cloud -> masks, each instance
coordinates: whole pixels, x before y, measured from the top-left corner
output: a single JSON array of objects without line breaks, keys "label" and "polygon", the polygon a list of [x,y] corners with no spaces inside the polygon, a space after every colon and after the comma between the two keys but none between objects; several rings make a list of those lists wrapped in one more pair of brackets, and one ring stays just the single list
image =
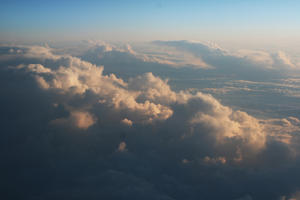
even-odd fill
[{"label": "cloud", "polygon": [[282,51],[278,51],[277,53],[273,55],[274,63],[274,67],[279,67],[284,69],[295,68],[296,68],[296,66],[286,54],[286,53]]},{"label": "cloud", "polygon": [[94,116],[87,112],[75,111],[71,111],[70,116],[67,118],[61,118],[53,120],[51,123],[59,125],[64,125],[68,124],[77,128],[82,129],[86,129],[93,125],[96,121]]},{"label": "cloud", "polygon": [[236,53],[232,53],[217,46],[208,44],[204,44],[199,42],[187,41],[155,41],[152,43],[161,46],[171,47],[176,49],[193,55],[200,59],[208,66],[210,66],[221,72],[229,72],[238,74],[240,76],[245,76],[247,72],[252,74],[260,71],[266,77],[265,71],[270,71],[274,73],[285,73],[288,71],[294,71],[298,69],[297,65],[282,51],[273,54],[264,51],[244,50],[240,50]]},{"label": "cloud", "polygon": [[201,106],[199,110],[190,121],[191,124],[196,126],[200,124],[204,127],[209,130],[213,130],[213,134],[215,134],[217,141],[222,142],[229,138],[239,138],[243,141],[244,145],[248,146],[255,150],[258,150],[264,147],[265,143],[265,133],[262,128],[257,119],[250,116],[247,113],[239,111],[233,111],[229,108],[222,105],[215,99],[211,96],[198,93],[199,99],[197,99],[197,106]]},{"label": "cloud", "polygon": [[174,102],[177,100],[178,96],[175,92],[173,92],[168,84],[168,80],[161,80],[160,78],[156,77],[151,73],[146,73],[146,74],[132,78],[129,80],[128,87],[133,90],[140,91],[139,100],[145,100],[147,99],[159,104],[166,105]]},{"label": "cloud", "polygon": [[132,126],[133,124],[133,122],[132,121],[127,119],[128,118],[124,118],[121,122],[123,124],[128,126]]},{"label": "cloud", "polygon": [[66,47],[58,51],[67,53],[99,66],[104,64],[106,73],[113,73],[119,77],[126,79],[151,71],[158,75],[163,77],[172,75],[176,78],[183,77],[184,75],[189,76],[194,75],[193,79],[200,76],[209,76],[213,75],[217,76],[232,77],[247,80],[264,80],[284,77],[290,74],[299,73],[296,61],[281,51],[273,53],[256,50],[247,50],[243,49],[235,52],[231,52],[222,48],[215,44],[190,41],[155,41],[150,43],[136,44],[122,44],[118,43],[110,44],[100,41],[91,41],[78,44],[78,48],[72,47]]},{"label": "cloud", "polygon": [[167,79],[163,79],[151,73],[145,73],[125,80],[113,74],[103,74],[104,68],[70,55],[54,53],[58,50],[45,47],[17,46],[1,47],[0,85],[5,86],[0,88],[1,97],[0,102],[2,127],[0,138],[0,153],[3,163],[0,168],[3,181],[1,186],[6,189],[4,194],[7,198],[44,199],[74,199],[78,198],[95,199],[200,199],[239,199],[240,197],[258,199],[273,199],[292,192],[293,188],[300,184],[298,175],[299,153],[299,119],[295,117],[275,119],[262,119],[256,118],[242,111],[233,109],[223,104],[211,95],[187,90],[175,91],[170,87]]},{"label": "cloud", "polygon": [[127,150],[126,147],[126,143],[125,142],[121,142],[119,145],[118,149],[116,150],[119,152],[123,152]]},{"label": "cloud", "polygon": [[220,163],[221,164],[225,164],[226,162],[226,158],[223,157],[211,158],[207,156],[202,160],[206,163],[211,164],[216,164]]},{"label": "cloud", "polygon": [[287,117],[289,118],[277,119],[273,119],[261,120],[261,123],[263,123],[266,130],[268,132],[277,140],[284,143],[289,144],[293,143],[292,138],[293,140],[293,135],[299,133],[300,131],[300,122],[298,118],[292,117]]},{"label": "cloud", "polygon": [[[90,41],[88,46],[85,51],[74,55],[79,56],[83,59],[96,64],[108,64],[108,61],[113,62],[119,63],[120,61],[124,63],[130,63],[137,64],[148,63],[154,65],[156,64],[174,68],[184,67],[203,68],[210,68],[202,59],[191,54],[185,53],[181,51],[176,51],[176,49],[165,49],[159,48],[155,45],[147,44],[141,47],[138,45],[123,44],[119,44],[111,45],[104,42]],[[71,50],[70,53],[74,53]]]},{"label": "cloud", "polygon": [[[141,102],[137,102],[137,97],[150,94],[150,90],[144,91],[144,92],[127,89],[127,84],[121,79],[117,78],[114,74],[108,75],[103,75],[103,67],[98,67],[74,57],[68,56],[63,56],[59,57],[50,55],[47,59],[51,59],[55,57],[52,61],[58,68],[48,68],[40,64],[35,65],[31,64],[26,66],[20,65],[16,68],[24,68],[29,72],[34,75],[41,88],[46,89],[53,89],[60,93],[66,93],[74,95],[78,94],[81,95],[89,91],[93,92],[93,94],[98,96],[99,101],[108,106],[114,107],[117,110],[128,113],[125,115],[135,121],[151,122],[157,120],[162,120],[166,119],[172,115],[172,111],[167,106],[156,103],[150,99],[145,99]],[[148,79],[152,79],[159,84],[166,84],[159,79],[153,79],[153,76],[148,75]],[[30,56],[32,58],[39,59],[40,53],[34,55],[31,51]],[[24,57],[28,56],[26,52]],[[153,88],[152,92],[156,92]]]},{"label": "cloud", "polygon": [[280,200],[296,200],[300,198],[300,192],[298,191],[294,192],[293,194],[285,196],[285,195],[281,197],[280,196]]}]

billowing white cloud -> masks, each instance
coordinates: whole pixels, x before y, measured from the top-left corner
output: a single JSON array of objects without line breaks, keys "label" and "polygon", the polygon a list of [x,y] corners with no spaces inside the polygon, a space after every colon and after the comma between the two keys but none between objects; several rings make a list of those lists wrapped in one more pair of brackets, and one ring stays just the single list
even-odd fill
[{"label": "billowing white cloud", "polygon": [[67,118],[61,118],[51,121],[51,123],[58,125],[64,126],[66,125],[70,125],[77,128],[82,129],[87,129],[95,123],[96,121],[95,117],[91,115],[91,114],[87,112],[77,111],[71,111],[70,116]]},{"label": "billowing white cloud", "polygon": [[[114,114],[113,120],[131,126],[137,123],[152,123],[156,121],[164,121],[172,117],[174,113],[173,109],[174,105],[182,105],[187,109],[192,110],[182,122],[189,127],[190,134],[196,135],[205,130],[211,134],[215,139],[217,144],[227,143],[229,139],[239,140],[243,146],[237,148],[235,154],[239,157],[242,149],[257,153],[265,147],[267,134],[265,130],[269,131],[268,135],[276,134],[282,126],[275,128],[272,121],[261,121],[241,111],[234,111],[230,108],[221,104],[220,102],[210,95],[199,92],[195,94],[185,91],[175,92],[171,90],[167,80],[163,80],[150,73],[131,78],[126,82],[113,74],[107,75],[103,75],[103,68],[81,60],[78,58],[66,55],[53,55],[50,50],[40,47],[23,48],[23,54],[18,53],[17,56],[27,58],[31,58],[51,61],[51,66],[39,64],[27,64],[18,65],[16,69],[19,70],[25,69],[27,73],[32,74],[35,78],[38,84],[42,89],[51,91],[63,96],[71,96],[67,98],[74,98],[78,95],[83,96],[88,92],[92,92],[97,100],[92,103],[87,102],[76,107],[69,105],[67,107],[71,114],[68,118],[60,119],[56,119],[57,122],[62,121],[73,124],[77,127],[83,129],[87,129],[99,120],[101,123],[101,118],[105,118],[106,113],[100,113],[90,114],[91,110],[94,106],[103,106],[109,108]],[[224,51],[217,48],[213,50],[220,54]],[[66,102],[59,102],[63,104]]]},{"label": "billowing white cloud", "polygon": [[[169,118],[172,114],[172,110],[166,106],[155,102],[156,96],[152,97],[148,95],[154,95],[155,89],[144,91],[134,90],[134,84],[130,83],[133,89],[127,87],[127,84],[123,80],[118,78],[113,74],[108,76],[103,74],[103,67],[98,67],[74,57],[68,56],[62,56],[52,61],[57,63],[58,68],[54,69],[48,68],[40,64],[36,65],[30,64],[27,66],[23,66],[28,71],[32,72],[35,76],[37,81],[43,89],[54,89],[67,94],[83,94],[88,91],[91,91],[98,96],[99,102],[108,106],[112,106],[117,110],[127,112],[129,118],[135,121],[146,122],[151,122],[157,120],[163,120]],[[145,80],[148,80],[154,79],[154,84],[156,81],[159,87],[166,83],[158,78],[156,80],[150,73]],[[146,96],[148,97],[141,102],[136,100],[141,96]],[[40,54],[38,52],[35,58],[39,58]],[[51,59],[56,56],[50,56],[46,59]],[[31,51],[30,56],[34,57]]]},{"label": "billowing white cloud", "polygon": [[139,100],[147,100],[147,99],[151,101],[160,104],[165,105],[176,102],[177,98],[177,94],[171,90],[170,86],[167,84],[167,80],[163,80],[157,77],[156,77],[151,73],[147,73],[143,75],[129,80],[128,87],[132,90],[139,91]]},{"label": "billowing white cloud", "polygon": [[267,132],[269,132],[269,135],[273,136],[274,138],[275,139],[279,141],[287,144],[291,144],[292,143],[293,135],[299,133],[300,131],[300,121],[298,118],[292,117],[287,117],[289,118],[277,119],[273,119],[261,120],[261,123],[264,124],[264,127]]},{"label": "billowing white cloud", "polygon": [[132,126],[133,124],[134,123],[130,120],[126,118],[125,117],[122,121],[121,119],[121,123],[128,126]]},{"label": "billowing white cloud", "polygon": [[[116,198],[121,197],[132,198],[138,194],[140,198],[161,199],[198,199],[204,194],[206,199],[219,199],[222,194],[226,194],[229,199],[249,199],[257,197],[263,200],[260,187],[272,183],[273,179],[268,177],[277,177],[292,176],[283,172],[282,165],[296,166],[297,162],[300,120],[295,117],[272,119],[259,119],[239,110],[228,107],[211,95],[188,90],[180,91],[172,90],[167,80],[162,79],[150,72],[126,79],[119,78],[115,74],[105,75],[104,68],[70,55],[54,53],[54,50],[43,47],[24,47],[9,47],[7,53],[0,58],[3,62],[8,63],[2,70],[1,83],[8,85],[6,89],[0,89],[4,97],[0,104],[5,112],[3,120],[21,126],[4,125],[5,129],[0,147],[5,150],[10,149],[4,143],[11,140],[14,147],[23,141],[21,148],[9,152],[12,160],[18,155],[29,174],[34,173],[39,169],[44,179],[44,174],[62,176],[63,181],[73,177],[76,181],[74,188],[58,188],[49,181],[50,187],[55,189],[46,192],[47,198],[61,196],[61,191],[68,193],[78,188],[80,198],[90,194],[100,197],[108,197],[113,194]],[[209,55],[219,56],[227,53],[218,47],[206,50]],[[210,194],[215,185],[220,190],[221,194]],[[14,141],[18,132],[27,139]],[[36,168],[26,167],[32,156],[33,164]],[[277,180],[285,192],[290,188]],[[6,108],[1,105],[10,101],[13,106]],[[270,172],[265,166],[273,166],[277,168]],[[224,187],[238,189],[234,194]],[[279,192],[269,196],[278,198]],[[243,186],[250,184],[251,188],[244,189]],[[129,47],[130,54],[136,53]],[[102,51],[112,51],[107,48]],[[81,166],[78,171],[75,166]],[[20,88],[26,89],[23,93]],[[13,83],[18,80],[18,84]]]},{"label": "billowing white cloud", "polygon": [[287,69],[292,68],[296,68],[296,65],[292,62],[290,57],[287,55],[286,54],[286,53],[282,51],[279,51],[272,56],[274,60],[274,64],[273,64],[276,69],[276,67],[279,68]]},{"label": "billowing white cloud", "polygon": [[222,105],[215,99],[212,96],[199,93],[196,95],[201,98],[197,99],[198,106],[202,104],[202,109],[197,112],[190,122],[192,125],[196,125],[200,124],[205,127],[209,130],[213,130],[213,133],[217,139],[217,141],[222,142],[226,141],[226,138],[241,138],[245,144],[255,150],[258,150],[264,147],[265,143],[265,133],[262,128],[258,120],[248,115],[247,113],[239,111],[233,111],[228,107]]},{"label": "billowing white cloud", "polygon": [[244,50],[240,50],[235,53],[230,52],[219,47],[219,46],[197,42],[191,41],[155,41],[152,43],[163,46],[171,47],[186,53],[189,53],[195,56],[199,59],[201,59],[206,66],[210,66],[214,68],[220,69],[224,68],[228,70],[264,70],[296,70],[300,67],[292,61],[290,57],[286,55],[283,51],[279,51],[275,53],[271,53],[264,51]]},{"label": "billowing white cloud", "polygon": [[[13,58],[34,59],[35,64],[18,64],[15,70],[24,70],[28,73],[33,75],[39,86],[43,89],[50,92],[54,92],[58,95],[74,98],[78,95],[83,96],[91,91],[95,97],[96,101],[90,102],[85,102],[78,106],[67,105],[67,109],[71,112],[69,118],[61,119],[70,122],[79,128],[86,129],[98,121],[97,117],[105,118],[106,113],[98,113],[90,114],[92,108],[96,106],[103,106],[108,108],[115,115],[109,120],[116,120],[116,124],[120,122],[129,126],[139,123],[152,123],[156,121],[164,121],[172,117],[174,113],[174,106],[178,105],[182,105],[187,109],[193,110],[182,123],[186,123],[190,128],[191,134],[197,134],[197,131],[204,129],[211,133],[219,144],[226,142],[231,138],[240,140],[244,146],[254,152],[262,150],[266,145],[267,129],[268,135],[276,135],[286,125],[280,125],[276,127],[273,120],[260,120],[253,117],[242,111],[235,111],[228,107],[223,105],[210,95],[199,92],[195,94],[185,91],[174,92],[168,84],[168,80],[163,80],[150,73],[131,78],[127,82],[113,74],[107,75],[103,74],[103,68],[69,55],[54,55],[49,48],[32,46],[34,47],[13,47],[14,51],[8,51]],[[225,54],[223,50],[217,47],[211,49],[201,44],[201,49],[206,49],[206,53],[211,52],[215,52],[212,54]],[[291,130],[296,131],[296,126],[287,130],[289,136]],[[67,103],[60,100],[61,105]]]}]

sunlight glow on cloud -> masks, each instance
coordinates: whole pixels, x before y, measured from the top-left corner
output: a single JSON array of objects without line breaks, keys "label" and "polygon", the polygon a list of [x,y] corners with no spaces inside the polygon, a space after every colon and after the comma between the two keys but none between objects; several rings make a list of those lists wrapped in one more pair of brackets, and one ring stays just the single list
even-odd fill
[{"label": "sunlight glow on cloud", "polygon": [[[268,172],[265,176],[281,177],[286,164],[293,168],[299,162],[299,143],[300,124],[298,117],[276,118],[259,118],[237,109],[224,105],[216,98],[209,94],[188,89],[175,91],[170,85],[168,79],[163,79],[149,72],[125,79],[113,74],[105,74],[103,67],[64,53],[54,53],[58,50],[47,47],[27,46],[7,46],[2,48],[0,59],[4,64],[1,69],[1,83],[8,87],[0,89],[5,98],[1,101],[18,101],[18,106],[13,104],[4,110],[6,116],[26,116],[25,108],[32,112],[29,122],[24,123],[24,117],[14,119],[14,124],[19,124],[15,131],[17,135],[25,132],[34,139],[24,140],[24,147],[30,146],[38,152],[52,152],[52,162],[60,162],[60,154],[70,156],[79,157],[76,162],[93,163],[102,170],[85,171],[88,177],[97,176],[104,184],[114,179],[120,181],[119,185],[112,182],[108,191],[116,191],[118,195],[129,197],[138,185],[142,191],[147,190],[156,200],[165,195],[167,199],[172,199],[172,195],[165,190],[159,192],[150,185],[159,185],[163,187],[167,184],[177,185],[185,190],[179,192],[178,196],[192,194],[192,199],[198,198],[201,192],[197,188],[208,180],[221,185],[228,184],[235,188],[240,184],[245,184],[244,180],[236,179],[232,182],[230,177],[238,170],[242,173],[243,179],[255,178],[255,185],[261,176],[261,170],[276,165],[273,171]],[[211,49],[200,45],[206,52],[205,58],[213,65],[213,60],[242,59],[226,54],[217,47]],[[115,53],[119,55],[138,54],[127,46],[126,54],[121,50],[117,51],[112,48],[104,48],[103,52]],[[251,58],[263,63],[265,54],[251,52]],[[289,185],[276,197],[289,194]],[[261,84],[260,83],[240,80],[231,83]],[[96,195],[100,197],[107,195],[107,191],[102,190]],[[3,141],[10,139],[10,133],[5,131]],[[237,198],[248,194],[243,191],[235,194]],[[166,170],[162,176],[160,172],[162,164]],[[215,174],[214,167],[218,170],[222,178]],[[45,143],[42,147],[37,145],[41,140]],[[123,190],[128,183],[132,189]],[[80,181],[85,182],[85,177],[77,177]],[[9,121],[4,128],[9,131]],[[137,59],[143,64],[149,61]],[[253,172],[251,168],[256,168],[259,172]],[[254,191],[260,191],[253,184]],[[170,173],[174,169],[179,173]],[[50,194],[56,196],[56,190]],[[46,130],[45,135],[39,130]],[[281,55],[282,61],[287,58]],[[204,186],[209,188],[215,184]],[[16,85],[13,80],[18,80]],[[81,191],[84,196],[86,191]],[[185,181],[180,177],[186,177]]]}]

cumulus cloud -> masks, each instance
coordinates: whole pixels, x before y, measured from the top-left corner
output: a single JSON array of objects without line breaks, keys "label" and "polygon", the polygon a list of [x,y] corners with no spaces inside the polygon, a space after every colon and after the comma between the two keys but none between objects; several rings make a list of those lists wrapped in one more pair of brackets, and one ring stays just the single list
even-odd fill
[{"label": "cumulus cloud", "polygon": [[[297,148],[299,119],[295,117],[280,119],[258,119],[242,111],[233,109],[224,105],[211,95],[200,92],[182,91],[173,91],[166,79],[159,78],[152,73],[146,73],[125,80],[113,74],[103,74],[104,68],[70,55],[53,53],[55,50],[46,47],[12,46],[1,48],[1,63],[0,83],[5,86],[0,91],[3,96],[0,100],[0,105],[3,112],[1,119],[3,123],[0,145],[0,153],[4,163],[1,167],[1,172],[9,171],[3,174],[7,196],[17,198],[70,199],[81,198],[96,199],[100,198],[115,199],[200,199],[238,199],[242,197],[246,199],[271,199],[289,193],[291,188],[300,183],[296,178],[291,184],[281,178],[293,176],[288,173],[297,171]],[[224,51],[216,47],[212,54],[223,55]],[[262,194],[262,187],[275,192]],[[278,164],[270,171],[266,170],[265,166],[272,166]],[[276,183],[280,186],[281,190],[273,190]],[[12,188],[19,188],[17,194]],[[134,51],[128,47],[131,55]],[[284,170],[287,165],[291,170]],[[102,50],[109,52],[110,48]]]},{"label": "cumulus cloud", "polygon": [[212,96],[204,95],[200,93],[198,95],[202,97],[199,104],[204,104],[203,109],[198,112],[191,120],[191,125],[200,124],[209,129],[212,129],[218,141],[223,142],[225,138],[233,138],[237,137],[242,139],[245,143],[247,145],[255,150],[263,148],[265,143],[265,133],[262,128],[258,120],[250,116],[246,112],[236,111],[234,112],[229,108],[222,105],[216,100]]},{"label": "cumulus cloud", "polygon": [[263,51],[243,50],[239,50],[237,54],[235,55],[238,57],[242,57],[248,60],[251,62],[255,63],[263,68],[266,68],[272,70],[291,70],[296,69],[297,65],[293,63],[293,62],[289,56],[284,52],[283,51],[279,51],[275,53],[270,53]]},{"label": "cumulus cloud", "polygon": [[226,162],[226,158],[222,157],[212,158],[208,156],[207,156],[202,160],[206,163],[211,164],[216,164],[220,163],[221,164],[225,164]]},{"label": "cumulus cloud", "polygon": [[270,70],[277,71],[285,71],[287,70],[292,71],[298,69],[296,64],[294,64],[290,57],[286,55],[283,51],[279,51],[276,53],[271,53],[263,51],[245,50],[240,50],[236,53],[232,53],[215,45],[200,43],[201,42],[185,41],[154,41],[153,43],[157,45],[171,47],[181,51],[186,52],[198,57],[200,59],[208,66],[210,66],[219,70],[228,70],[231,72],[237,73],[241,75],[244,72],[250,72]]},{"label": "cumulus cloud", "polygon": [[[181,92],[177,93],[171,90],[166,80],[156,77],[151,73],[149,73],[129,79],[127,83],[113,74],[107,75],[103,75],[103,68],[71,56],[65,55],[59,56],[51,53],[51,49],[33,46],[27,48],[23,47],[19,50],[11,51],[11,47],[9,53],[18,52],[15,56],[40,60],[42,64],[49,65],[45,60],[50,61],[51,66],[44,66],[41,64],[19,64],[16,69],[24,69],[29,73],[33,74],[39,86],[46,90],[55,89],[58,93],[62,93],[66,95],[83,95],[90,91],[98,98],[97,104],[103,104],[108,107],[112,107],[119,112],[124,112],[126,118],[122,119],[122,123],[130,125],[135,122],[152,122],[156,120],[165,120],[171,117],[173,113],[172,105],[177,104],[185,104],[193,107],[194,113],[189,119],[189,122],[192,127],[201,124],[204,128],[212,129],[217,139],[221,141],[225,138],[241,137],[248,144],[258,149],[263,148],[265,141],[265,135],[256,119],[240,111],[233,111],[229,108],[220,104],[218,101],[211,96],[201,93],[193,94],[186,92]],[[76,123],[79,128],[87,128],[94,123],[93,117],[87,112],[72,112],[68,120]],[[224,54],[223,50],[216,47],[211,49],[201,44],[201,48],[208,52],[215,51],[214,54]]]},{"label": "cumulus cloud", "polygon": [[[72,94],[83,94],[91,90],[96,96],[97,94],[100,103],[110,106],[121,112],[126,112],[129,118],[132,118],[137,121],[150,122],[157,120],[163,120],[168,118],[172,115],[172,111],[166,106],[155,102],[151,97],[140,102],[136,101],[139,96],[152,95],[151,92],[155,92],[155,90],[148,90],[143,92],[134,90],[132,84],[129,89],[127,85],[122,79],[117,78],[114,74],[108,75],[103,75],[103,67],[98,67],[74,57],[68,56],[61,56],[52,61],[59,67],[55,68],[48,68],[40,64],[35,65],[31,64],[16,68],[26,68],[26,71],[33,73],[41,88],[48,89],[54,89],[61,93]],[[158,81],[158,84],[166,84],[159,79],[155,79],[152,75],[148,75],[145,79],[150,81],[154,78],[153,82]],[[35,58],[31,50],[30,57],[38,59],[41,54],[37,53]],[[51,59],[56,56],[50,56],[46,59]],[[25,57],[29,56],[26,52],[24,56]]]},{"label": "cumulus cloud", "polygon": [[291,144],[292,143],[293,135],[299,133],[300,131],[300,122],[298,118],[292,117],[287,117],[289,118],[277,119],[273,119],[261,120],[261,123],[264,124],[264,127],[274,138],[275,139],[279,141],[287,144]]},{"label": "cumulus cloud", "polygon": [[61,118],[53,120],[51,123],[59,125],[70,125],[77,128],[82,129],[86,129],[93,125],[96,121],[94,117],[90,113],[86,112],[76,111],[71,111],[70,116],[67,118]]},{"label": "cumulus cloud", "polygon": [[126,143],[124,141],[120,143],[118,147],[117,151],[122,152],[126,151],[127,150],[126,147]]},{"label": "cumulus cloud", "polygon": [[163,76],[172,74],[177,76],[194,73],[195,77],[200,76],[220,75],[224,76],[237,77],[248,80],[264,80],[267,78],[278,78],[284,75],[291,74],[299,71],[299,67],[295,60],[282,51],[274,52],[275,53],[259,50],[247,50],[243,49],[235,52],[231,52],[216,45],[211,43],[203,43],[192,41],[155,41],[150,43],[134,44],[122,44],[118,43],[110,44],[100,41],[89,41],[78,44],[78,48],[65,48],[59,52],[65,52],[72,55],[99,66],[104,64],[106,72],[110,72],[120,77],[127,79],[151,71]]},{"label": "cumulus cloud", "polygon": [[128,126],[132,126],[133,124],[134,123],[130,120],[126,118],[125,118],[120,122],[123,124]]},{"label": "cumulus cloud", "polygon": [[273,67],[280,67],[285,69],[288,68],[295,68],[296,66],[291,60],[289,56],[287,55],[286,54],[286,53],[282,51],[278,51],[277,53],[273,55],[274,63],[275,66]]},{"label": "cumulus cloud", "polygon": [[167,80],[163,80],[157,77],[156,77],[151,73],[146,73],[145,75],[139,76],[135,78],[131,78],[129,81],[128,87],[133,90],[140,91],[139,100],[144,100],[148,99],[156,103],[166,105],[175,102],[178,96],[175,92],[173,92],[167,82],[169,82]]},{"label": "cumulus cloud", "polygon": [[[88,41],[88,48],[80,53],[78,52],[73,55],[79,56],[84,59],[96,64],[108,64],[107,60],[111,62],[113,61],[117,63],[119,62],[135,64],[137,63],[140,65],[144,63],[151,63],[152,65],[159,64],[167,66],[174,68],[184,67],[203,68],[210,68],[201,58],[185,52],[174,49],[167,49],[157,48],[157,46],[148,43],[141,46],[140,45],[120,44],[108,44],[104,42],[94,41]],[[71,54],[75,52],[70,51]]]}]

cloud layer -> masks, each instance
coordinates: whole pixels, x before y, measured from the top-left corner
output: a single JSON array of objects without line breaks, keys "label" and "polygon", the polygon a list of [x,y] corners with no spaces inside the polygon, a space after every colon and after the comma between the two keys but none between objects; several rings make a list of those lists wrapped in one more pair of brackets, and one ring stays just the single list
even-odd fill
[{"label": "cloud layer", "polygon": [[[296,173],[299,160],[298,143],[299,119],[294,117],[283,119],[258,119],[242,111],[223,105],[215,98],[209,94],[198,92],[172,90],[167,80],[162,79],[149,72],[124,80],[113,74],[105,75],[102,67],[66,54],[56,54],[54,49],[36,46],[1,46],[1,98],[0,103],[2,111],[1,157],[4,164],[0,167],[4,182],[0,185],[5,189],[4,195],[8,198],[39,199],[155,199],[250,199],[272,199],[295,193],[300,180]],[[213,54],[202,60],[224,58],[222,50],[216,50]],[[103,51],[111,51],[110,47]],[[129,48],[131,55],[133,50]]]},{"label": "cloud layer", "polygon": [[197,42],[187,41],[155,41],[152,43],[159,45],[173,47],[184,52],[188,52],[201,59],[208,65],[213,67],[220,68],[229,68],[238,70],[240,68],[247,70],[247,68],[253,68],[253,70],[262,69],[285,70],[294,70],[297,66],[291,60],[283,51],[279,51],[276,53],[270,53],[263,51],[245,50],[241,50],[236,53],[232,53],[216,45],[212,44],[205,44]]}]

